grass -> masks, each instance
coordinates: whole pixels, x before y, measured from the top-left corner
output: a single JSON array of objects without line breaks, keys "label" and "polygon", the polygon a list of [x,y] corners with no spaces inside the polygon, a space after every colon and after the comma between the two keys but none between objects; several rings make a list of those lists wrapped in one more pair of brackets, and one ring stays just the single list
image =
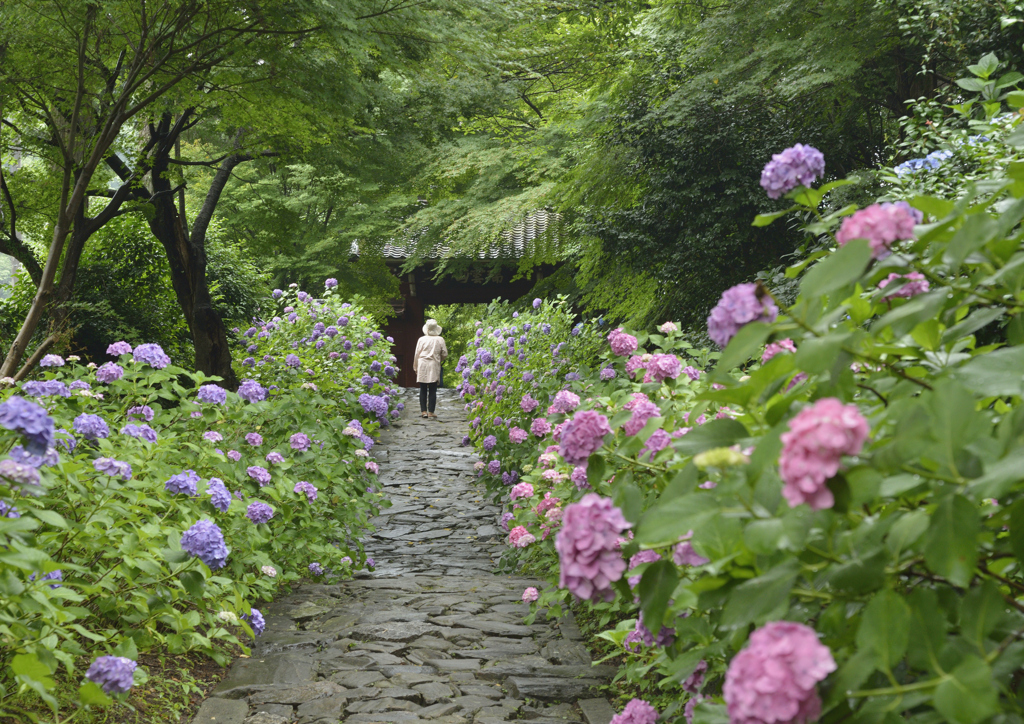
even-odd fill
[{"label": "grass", "polygon": [[[0,710],[0,724],[25,724],[32,722],[65,724],[69,720],[75,724],[188,724],[208,693],[226,675],[227,670],[199,653],[172,656],[150,655],[139,655],[138,664],[149,672],[148,683],[133,688],[123,701],[119,700],[109,707],[85,709],[77,712],[73,704],[61,709],[59,719],[55,719],[53,712],[33,693],[14,698],[14,707]],[[56,695],[61,702],[75,701],[80,680],[58,679]],[[233,656],[240,654],[242,649],[226,651]]]}]

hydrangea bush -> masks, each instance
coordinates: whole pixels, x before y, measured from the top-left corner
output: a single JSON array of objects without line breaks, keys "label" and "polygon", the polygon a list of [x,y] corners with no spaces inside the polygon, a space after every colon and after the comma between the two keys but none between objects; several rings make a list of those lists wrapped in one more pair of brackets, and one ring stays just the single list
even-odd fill
[{"label": "hydrangea bush", "polygon": [[[102,704],[147,676],[135,663],[139,652],[201,652],[224,664],[229,660],[224,644],[245,644],[265,626],[258,606],[280,587],[315,572],[342,577],[366,563],[358,538],[381,504],[376,468],[365,460],[379,426],[387,421],[392,391],[385,376],[366,384],[360,380],[378,363],[391,368],[390,346],[361,307],[334,299],[329,289],[321,300],[292,289],[277,302],[299,304],[295,322],[255,322],[252,334],[240,332],[244,344],[259,346],[259,364],[240,364],[238,392],[224,389],[217,380],[177,367],[157,345],[111,344],[107,359],[84,365],[77,357],[48,357],[34,379],[20,384],[0,380],[0,633],[4,641],[0,698],[11,704],[28,689],[55,708],[67,704],[54,698],[55,677],[81,682],[80,704]],[[345,315],[351,320],[343,333],[321,332],[318,319],[333,327]],[[366,393],[382,401],[370,411],[359,400]],[[298,369],[286,364],[286,353],[300,358]]]},{"label": "hydrangea bush", "polygon": [[574,327],[561,302],[543,302],[514,318],[498,307],[480,328],[476,348],[459,363],[471,442],[489,462],[477,472],[506,506],[503,522],[517,546],[508,557],[550,577],[535,606],[558,609],[570,602],[590,607],[615,628],[604,633],[626,660],[621,673],[636,683],[659,711],[632,702],[617,720],[750,724],[791,722],[1018,721],[1024,656],[1024,342],[1024,254],[1020,239],[1024,191],[1015,165],[960,188],[955,201],[921,192],[904,204],[827,211],[822,201],[841,181],[817,187],[799,185],[821,165],[805,147],[771,160],[768,189],[791,202],[790,210],[755,220],[760,226],[794,213],[823,249],[787,272],[799,283],[799,297],[787,306],[756,283],[728,290],[708,323],[722,351],[696,352],[672,323],[652,332],[608,328],[596,320]]}]

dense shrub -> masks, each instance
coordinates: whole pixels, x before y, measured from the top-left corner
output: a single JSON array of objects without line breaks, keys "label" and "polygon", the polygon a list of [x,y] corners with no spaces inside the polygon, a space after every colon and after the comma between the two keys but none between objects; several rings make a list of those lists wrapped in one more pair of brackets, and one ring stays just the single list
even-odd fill
[{"label": "dense shrub", "polygon": [[[291,292],[281,303],[300,295],[294,322],[262,323],[250,334],[267,355],[250,373],[236,393],[219,387],[216,380],[176,367],[157,345],[111,344],[107,363],[83,365],[74,357],[47,356],[36,379],[0,387],[0,507],[0,634],[4,639],[3,705],[18,706],[19,687],[24,684],[56,707],[54,677],[78,681],[95,656],[135,658],[140,651],[201,652],[225,664],[225,644],[243,643],[263,628],[256,607],[282,585],[302,577],[343,576],[366,564],[358,534],[381,504],[374,461],[368,460],[374,434],[389,412],[389,389],[379,384],[369,412],[359,402],[360,376],[391,355],[361,308],[335,299],[329,291],[319,302],[303,292]],[[118,665],[103,659],[80,689],[82,704],[99,704],[121,688],[100,687],[107,680],[132,681]],[[344,336],[319,335],[314,318],[335,325],[343,315],[353,320],[346,329],[361,342],[346,353]],[[298,368],[288,364],[291,354],[302,361]],[[146,678],[139,668],[134,681]]]},{"label": "dense shrub", "polygon": [[[813,220],[804,227],[824,248],[787,271],[799,283],[797,300],[786,305],[755,283],[730,288],[709,319],[709,335],[725,346],[720,355],[696,352],[669,322],[654,333],[611,330],[594,323],[570,329],[567,313],[555,302],[512,320],[497,313],[481,327],[475,350],[460,363],[472,441],[486,458],[479,473],[508,503],[509,541],[533,570],[553,573],[537,605],[558,607],[575,596],[609,620],[630,617],[604,636],[622,645],[625,675],[644,688],[668,721],[722,722],[856,721],[977,722],[1018,719],[1024,628],[1024,471],[1024,348],[1020,224],[1024,216],[1024,189],[1014,164],[954,190],[954,200],[919,192],[909,202],[816,214],[832,184],[818,189],[787,183],[790,210],[756,219],[762,226],[790,213]],[[1006,343],[984,344],[976,335],[992,323],[1006,324]],[[1021,117],[1002,119],[1011,141]]]}]

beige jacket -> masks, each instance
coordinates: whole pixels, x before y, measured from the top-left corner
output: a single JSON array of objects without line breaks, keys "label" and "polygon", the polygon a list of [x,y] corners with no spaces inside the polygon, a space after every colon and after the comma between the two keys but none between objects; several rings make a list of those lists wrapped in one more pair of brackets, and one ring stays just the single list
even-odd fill
[{"label": "beige jacket", "polygon": [[423,336],[418,340],[413,360],[413,371],[417,373],[417,383],[434,383],[439,382],[442,361],[447,358],[448,352],[443,338],[439,336]]}]

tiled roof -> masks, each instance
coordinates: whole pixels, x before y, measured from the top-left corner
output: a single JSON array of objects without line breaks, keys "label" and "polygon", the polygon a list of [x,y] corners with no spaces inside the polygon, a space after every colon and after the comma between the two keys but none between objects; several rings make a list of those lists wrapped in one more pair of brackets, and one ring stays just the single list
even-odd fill
[{"label": "tiled roof", "polygon": [[[530,213],[527,217],[508,230],[501,233],[499,240],[486,250],[478,252],[477,259],[517,259],[523,257],[530,243],[550,230],[557,243],[557,225],[562,216],[555,212],[542,209]],[[406,259],[416,250],[416,243],[413,238],[403,244],[392,240],[385,244],[382,251],[384,257],[394,259]],[[438,243],[425,257],[431,259],[445,258],[452,255],[451,247]],[[358,242],[352,242],[352,254],[359,254]],[[454,256],[462,256],[458,252]]]}]

